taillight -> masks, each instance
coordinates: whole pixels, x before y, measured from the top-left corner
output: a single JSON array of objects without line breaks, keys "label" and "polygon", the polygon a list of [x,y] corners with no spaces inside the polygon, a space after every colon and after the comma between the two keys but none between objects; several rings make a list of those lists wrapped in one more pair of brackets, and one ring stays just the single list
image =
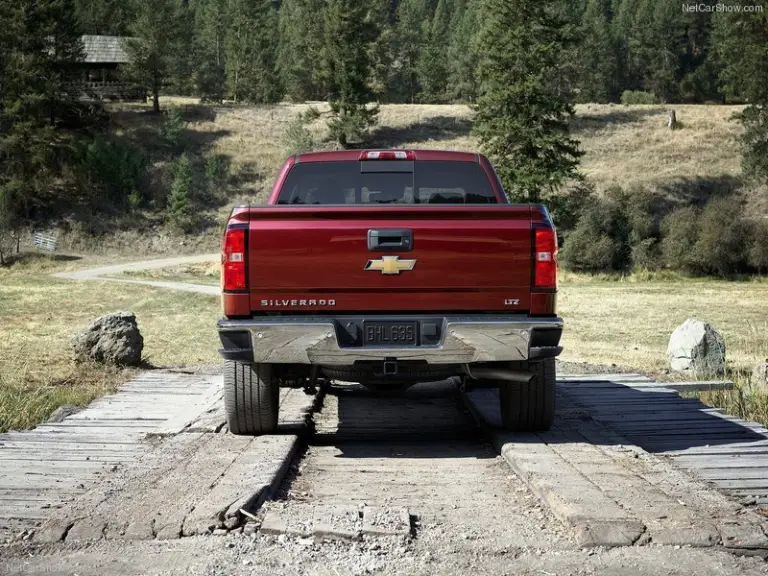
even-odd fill
[{"label": "taillight", "polygon": [[243,291],[247,289],[246,265],[246,229],[238,228],[240,229],[227,229],[225,233],[224,243],[223,264],[223,285],[224,291]]},{"label": "taillight", "polygon": [[391,150],[387,150],[383,151],[365,151],[361,153],[360,158],[361,161],[368,160],[415,160],[415,154],[413,151]]},{"label": "taillight", "polygon": [[557,289],[557,238],[555,230],[550,227],[536,227],[534,231],[534,278],[533,287],[540,289]]}]

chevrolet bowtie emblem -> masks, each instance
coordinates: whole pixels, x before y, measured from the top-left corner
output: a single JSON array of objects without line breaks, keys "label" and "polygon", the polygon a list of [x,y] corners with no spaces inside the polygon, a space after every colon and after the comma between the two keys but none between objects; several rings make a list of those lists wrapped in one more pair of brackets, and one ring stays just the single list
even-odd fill
[{"label": "chevrolet bowtie emblem", "polygon": [[417,260],[400,260],[398,256],[384,256],[378,260],[369,260],[365,267],[365,271],[379,271],[383,274],[388,275],[399,275],[401,271],[408,271],[413,270]]}]

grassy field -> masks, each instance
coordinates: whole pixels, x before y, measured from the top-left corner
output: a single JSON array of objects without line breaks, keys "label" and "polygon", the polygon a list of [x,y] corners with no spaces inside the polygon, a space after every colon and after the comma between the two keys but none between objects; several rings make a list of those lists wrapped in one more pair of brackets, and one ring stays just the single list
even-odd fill
[{"label": "grassy field", "polygon": [[[578,105],[571,126],[585,153],[580,170],[599,191],[615,185],[649,188],[658,194],[682,200],[707,196],[712,192],[737,187],[741,172],[738,139],[742,129],[733,116],[743,108],[736,106],[700,105],[675,105],[680,130],[671,131],[666,128],[666,118],[670,107],[659,105],[648,106],[600,105]],[[231,105],[212,107],[195,106],[194,99],[165,98],[163,106],[189,106],[187,138],[193,146],[228,158],[230,177],[224,193],[228,201],[216,212],[217,221],[223,221],[234,203],[265,201],[280,167],[288,154],[287,130],[298,115],[308,109],[308,104],[284,104],[246,107]],[[378,125],[358,147],[432,148],[477,151],[478,143],[472,134],[472,113],[469,107],[461,105],[381,105]],[[143,112],[145,105],[121,104],[115,123],[124,132],[140,135],[150,121]],[[309,127],[320,148],[329,146],[322,141],[327,132],[321,118]],[[767,194],[762,194],[758,206],[768,208]],[[327,109],[324,103],[312,104],[320,111]]]},{"label": "grassy field", "polygon": [[[694,105],[675,105],[680,129],[671,132],[665,127],[669,106],[589,105],[577,105],[573,126],[574,136],[581,141],[584,153],[581,170],[600,190],[613,185],[667,187],[734,178],[740,176],[740,154],[737,140],[742,128],[732,116],[743,108],[736,106]],[[213,150],[230,158],[233,173],[243,175],[238,181],[247,195],[263,201],[286,154],[285,134],[292,120],[309,106],[283,104],[262,107],[219,107],[210,117],[189,123],[192,131],[209,135]],[[380,107],[379,123],[363,146],[374,147],[431,148],[476,151],[479,145],[471,133],[473,112],[465,105],[384,105]],[[319,139],[324,135],[323,120],[319,120],[310,129]],[[317,109],[324,110],[325,104],[316,104]],[[177,105],[186,102],[176,99]]]},{"label": "grassy field", "polygon": [[133,374],[132,370],[104,369],[100,367],[73,364],[68,343],[74,331],[102,314],[120,310],[135,311],[144,340],[144,357],[149,364],[161,366],[219,362],[215,322],[220,312],[220,304],[216,298],[111,282],[76,282],[51,278],[50,272],[104,263],[97,260],[57,262],[43,258],[0,270],[0,430],[25,428],[44,420],[57,407],[64,404],[86,405],[93,399],[111,391]]}]

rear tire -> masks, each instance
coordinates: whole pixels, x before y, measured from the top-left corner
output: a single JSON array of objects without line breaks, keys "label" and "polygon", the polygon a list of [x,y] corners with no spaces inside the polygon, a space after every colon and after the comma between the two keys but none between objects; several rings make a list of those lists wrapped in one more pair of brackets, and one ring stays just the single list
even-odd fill
[{"label": "rear tire", "polygon": [[227,360],[224,367],[224,395],[226,419],[230,432],[237,435],[261,435],[274,432],[278,426],[279,404],[279,384],[277,379],[273,377],[272,366],[268,364],[255,364],[251,365]]},{"label": "rear tire", "polygon": [[534,375],[528,383],[499,382],[499,394],[502,426],[507,429],[515,431],[528,432],[545,431],[549,429],[553,423],[555,412],[556,364],[554,359],[548,359],[538,362],[530,362],[526,369]]}]

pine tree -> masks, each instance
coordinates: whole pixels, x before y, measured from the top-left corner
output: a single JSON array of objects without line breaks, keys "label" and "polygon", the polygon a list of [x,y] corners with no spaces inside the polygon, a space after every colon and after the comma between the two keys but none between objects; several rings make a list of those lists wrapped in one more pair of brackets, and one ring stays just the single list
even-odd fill
[{"label": "pine tree", "polygon": [[451,16],[448,0],[439,0],[437,4],[431,25],[423,25],[423,36],[425,41],[421,49],[417,67],[421,88],[418,99],[422,102],[435,103],[444,101],[447,89],[448,69],[447,53],[450,42],[450,28]]},{"label": "pine tree", "polygon": [[74,9],[83,34],[106,35],[124,36],[128,34],[130,26],[135,17],[133,4],[124,0],[74,0]]},{"label": "pine tree", "polygon": [[229,0],[228,16],[230,25],[227,40],[227,72],[229,91],[235,101],[241,102],[262,103],[276,102],[281,98],[282,94],[276,67],[278,42],[278,17],[272,0]]},{"label": "pine tree", "polygon": [[61,160],[66,156],[71,138],[57,127],[60,115],[71,106],[77,94],[66,86],[71,79],[71,65],[83,58],[83,49],[73,3],[69,0],[50,0],[46,2],[21,3],[16,0],[0,0],[0,136],[0,236],[17,235],[20,229],[37,216],[49,216],[46,209],[53,201],[52,184],[60,173]]},{"label": "pine tree", "polygon": [[203,101],[222,102],[226,88],[225,41],[227,25],[226,0],[200,0],[195,13],[196,19],[196,33],[195,40],[196,46],[197,66],[195,72],[195,81],[197,92]]},{"label": "pine tree", "polygon": [[170,222],[173,226],[182,231],[187,232],[193,228],[194,224],[193,218],[194,210],[192,205],[193,185],[193,177],[191,163],[187,155],[183,154],[172,163],[173,180],[168,198],[168,214]]},{"label": "pine tree", "polygon": [[427,0],[401,0],[396,12],[395,37],[396,38],[394,51],[396,58],[393,64],[394,69],[393,88],[401,100],[410,103],[414,103],[421,90],[418,70],[423,42],[424,31],[423,24],[429,17]]},{"label": "pine tree", "polygon": [[715,15],[715,43],[718,59],[725,64],[721,76],[725,91],[728,95],[745,100],[750,105],[741,113],[741,120],[745,130],[742,140],[744,149],[742,164],[745,176],[768,185],[768,10],[760,13],[723,13]]},{"label": "pine tree", "polygon": [[449,97],[454,100],[473,102],[477,95],[477,69],[480,57],[477,47],[478,32],[480,22],[479,18],[481,3],[477,0],[457,0],[450,26],[453,32],[448,50],[449,56]]},{"label": "pine tree", "polygon": [[567,119],[573,112],[573,106],[555,78],[564,52],[571,43],[571,30],[556,11],[556,0],[484,0],[482,17],[485,22],[481,33],[480,48],[483,55],[479,70],[480,94],[477,105],[476,129],[482,148],[493,160],[506,191],[513,199],[537,202],[574,175],[581,155],[577,142],[569,137]]},{"label": "pine tree", "polygon": [[583,27],[583,42],[579,48],[579,86],[580,90],[579,99],[583,102],[595,102],[602,103],[615,101],[619,95],[616,84],[618,65],[617,60],[618,50],[613,40],[609,16],[610,12],[610,0],[589,0],[584,14]]},{"label": "pine tree", "polygon": [[392,69],[395,58],[394,52],[396,39],[393,24],[393,2],[389,0],[374,0],[370,5],[369,19],[373,27],[371,31],[373,38],[368,48],[370,67],[368,86],[373,97],[378,101],[387,101],[391,98]]},{"label": "pine tree", "polygon": [[332,116],[328,123],[333,138],[342,146],[346,146],[350,139],[358,138],[371,126],[375,123],[379,108],[368,108],[369,96],[368,82],[370,68],[369,47],[375,39],[375,27],[371,21],[369,8],[358,0],[327,0],[324,24],[324,38],[323,67],[328,83]]},{"label": "pine tree", "polygon": [[157,0],[153,2],[142,0],[134,0],[133,4],[136,16],[129,29],[133,38],[124,43],[130,59],[128,70],[129,76],[142,85],[148,87],[152,94],[154,112],[160,112],[159,95],[168,79],[177,49],[179,7],[175,0]]},{"label": "pine tree", "polygon": [[681,47],[683,43],[683,33],[681,29],[682,20],[679,6],[672,3],[662,0],[648,3],[653,7],[653,12],[649,37],[649,43],[646,47],[647,59],[649,67],[646,83],[647,90],[654,93],[664,102],[674,102],[679,100],[680,78],[679,78]]},{"label": "pine tree", "polygon": [[279,13],[280,43],[278,57],[278,71],[287,96],[293,101],[322,100],[326,95],[318,65],[323,47],[324,0],[283,0]]},{"label": "pine tree", "polygon": [[168,81],[169,89],[173,94],[186,96],[194,93],[194,77],[197,61],[195,35],[195,3],[190,4],[187,0],[181,0],[177,8],[176,27],[176,41],[173,43]]}]

